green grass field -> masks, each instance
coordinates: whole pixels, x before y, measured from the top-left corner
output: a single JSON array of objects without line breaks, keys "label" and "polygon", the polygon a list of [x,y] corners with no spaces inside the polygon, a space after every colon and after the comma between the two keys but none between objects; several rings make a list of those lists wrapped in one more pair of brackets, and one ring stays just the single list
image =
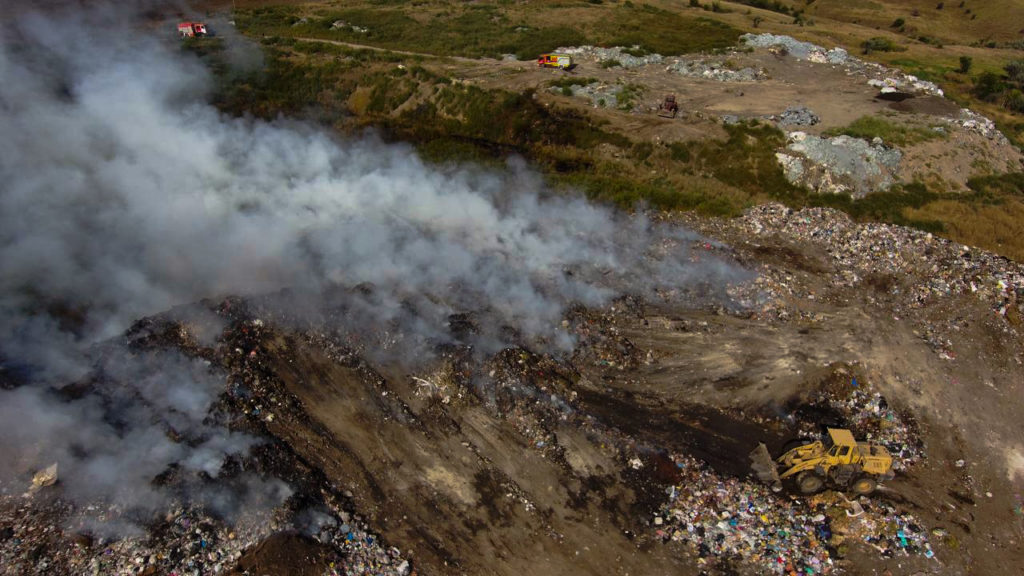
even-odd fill
[{"label": "green grass field", "polygon": [[[401,2],[304,3],[241,10],[235,15],[239,30],[262,41],[267,55],[267,69],[245,78],[225,77],[216,99],[224,111],[273,118],[282,113],[311,119],[352,134],[372,126],[388,139],[412,143],[428,161],[500,164],[511,155],[525,156],[557,186],[579,190],[595,200],[630,209],[643,205],[665,210],[694,210],[707,215],[734,216],[749,206],[774,199],[793,207],[832,206],[860,220],[891,222],[922,228],[1024,260],[1024,176],[1014,175],[972,180],[972,193],[960,195],[934,191],[917,182],[857,201],[841,196],[821,196],[790,185],[773,155],[783,145],[784,135],[773,127],[756,123],[725,127],[720,137],[658,145],[615,131],[582,109],[543,106],[531,94],[465,85],[446,77],[436,58],[303,41],[299,38],[328,39],[398,51],[413,51],[438,56],[495,57],[508,52],[525,59],[564,44],[636,45],[635,53],[675,54],[718,49],[733,44],[755,15],[767,14],[759,27],[834,46],[833,36],[853,49],[866,39],[884,35],[907,49],[868,55],[941,84],[953,98],[995,118],[1011,138],[1024,136],[1024,120],[994,103],[977,102],[973,85],[979,74],[1002,71],[1011,50],[919,42],[897,31],[843,21],[826,30],[812,16],[822,17],[835,3],[817,0],[803,25],[792,23],[792,15],[725,2],[720,13],[688,6],[688,2],[563,2],[544,4],[545,9],[507,2],[419,2],[414,11]],[[903,125],[880,115],[861,118],[834,132],[906,146],[943,136],[925,126]],[[217,43],[200,42],[185,46],[217,65]],[[591,78],[570,76],[547,84],[564,88],[589,82]],[[960,55],[971,54],[972,66],[968,73],[958,69]],[[614,157],[596,152],[603,145],[618,150]],[[884,11],[903,9],[890,2],[882,2]]]},{"label": "green grass field", "polygon": [[[249,35],[325,39],[369,45],[396,50],[409,50],[442,56],[499,57],[504,54],[514,54],[525,60],[559,47],[585,44],[639,46],[644,51],[670,55],[725,48],[735,43],[741,32],[725,23],[700,16],[668,11],[648,5],[593,6],[583,11],[571,6],[563,10],[553,7],[542,10],[511,10],[503,3],[490,3],[425,5],[415,10],[356,2],[354,7],[342,9],[297,5],[239,10],[236,14],[237,27]],[[565,18],[556,18],[556,12],[564,14]]]},{"label": "green grass field", "polygon": [[871,141],[874,137],[880,138],[886,143],[902,147],[936,139],[943,138],[943,134],[925,127],[911,126],[899,124],[880,116],[862,116],[847,126],[826,131],[823,135],[828,136],[834,136],[842,134]]}]

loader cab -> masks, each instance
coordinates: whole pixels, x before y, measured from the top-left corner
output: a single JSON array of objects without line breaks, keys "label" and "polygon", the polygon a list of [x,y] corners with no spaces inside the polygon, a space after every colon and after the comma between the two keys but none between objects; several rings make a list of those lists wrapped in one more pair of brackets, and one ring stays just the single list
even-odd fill
[{"label": "loader cab", "polygon": [[829,461],[835,464],[852,464],[859,460],[859,454],[856,442],[852,434],[849,430],[829,428],[828,433],[829,437],[825,444],[825,448]]}]

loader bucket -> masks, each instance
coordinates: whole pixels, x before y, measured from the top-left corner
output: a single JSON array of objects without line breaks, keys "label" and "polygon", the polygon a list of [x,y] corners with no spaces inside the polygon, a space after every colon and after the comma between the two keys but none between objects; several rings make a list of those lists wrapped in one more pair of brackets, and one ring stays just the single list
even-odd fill
[{"label": "loader bucket", "polygon": [[751,452],[749,456],[751,460],[751,468],[754,474],[763,482],[770,485],[774,491],[779,491],[783,487],[777,469],[776,465],[768,451],[766,445],[762,442]]}]

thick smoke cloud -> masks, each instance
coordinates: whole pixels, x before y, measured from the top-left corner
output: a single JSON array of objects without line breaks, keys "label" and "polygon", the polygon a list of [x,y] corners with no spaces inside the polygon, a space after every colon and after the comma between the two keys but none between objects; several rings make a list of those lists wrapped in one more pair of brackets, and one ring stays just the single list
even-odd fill
[{"label": "thick smoke cloud", "polygon": [[[156,488],[151,482],[175,463],[179,478],[174,490],[191,502],[219,506],[224,498],[208,480],[218,476],[226,457],[245,455],[258,439],[210,424],[207,415],[224,382],[202,361],[167,352],[132,353],[113,347],[98,359],[96,369],[98,377],[86,383],[90,392],[72,400],[36,386],[24,386],[0,394],[0,454],[5,464],[0,480],[11,481],[10,475],[51,462],[58,462],[65,494],[79,501],[102,501],[113,496],[120,507],[156,510],[167,503],[169,495]],[[246,487],[245,496],[262,499],[267,492],[286,497],[288,490],[278,481],[247,477],[236,480]],[[237,509],[222,507],[219,511],[230,517]]]},{"label": "thick smoke cloud", "polygon": [[[24,365],[35,384],[0,394],[0,435],[5,458],[41,446],[55,459],[73,463],[83,497],[99,495],[123,482],[147,499],[150,479],[171,462],[215,475],[222,456],[244,451],[251,440],[204,430],[203,417],[221,388],[183,358],[120,358],[126,366],[104,368],[126,386],[125,425],[111,427],[104,409],[89,402],[57,403],[45,386],[78,377],[97,362],[87,354],[90,346],[119,334],[135,319],[202,298],[230,294],[258,294],[294,286],[312,293],[334,286],[374,285],[374,305],[360,316],[443,339],[448,313],[487,309],[528,335],[548,337],[568,304],[599,304],[623,290],[642,292],[661,287],[723,286],[742,275],[735,267],[707,258],[696,264],[686,250],[692,234],[607,210],[578,198],[548,193],[539,177],[517,161],[504,172],[426,166],[407,146],[386,145],[372,138],[340,142],[316,128],[285,121],[272,123],[226,117],[206,103],[211,78],[197,60],[182,55],[173,42],[129,31],[122,16],[98,9],[52,19],[31,14],[0,30],[0,359],[8,370]],[[210,436],[189,448],[167,439],[166,426]],[[415,322],[405,317],[409,298],[424,304]]]}]

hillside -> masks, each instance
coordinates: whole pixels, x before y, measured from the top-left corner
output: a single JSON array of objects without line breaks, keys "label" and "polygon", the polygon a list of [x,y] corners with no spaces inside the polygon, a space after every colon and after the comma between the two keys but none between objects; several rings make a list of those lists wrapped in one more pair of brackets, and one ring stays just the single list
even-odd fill
[{"label": "hillside", "polygon": [[[910,141],[899,135],[893,143],[908,158],[894,182],[915,192],[877,195],[868,201],[850,203],[843,195],[808,195],[787,183],[772,158],[786,137],[771,127],[732,127],[758,142],[748,150],[721,128],[721,116],[756,120],[780,114],[789,106],[809,106],[821,119],[808,133],[841,132],[852,123],[880,117],[868,135],[927,134],[966,103],[994,116],[999,127],[1014,126],[1017,118],[999,106],[970,99],[964,74],[927,72],[938,57],[955,69],[959,47],[941,48],[918,42],[901,52],[877,52],[861,57],[855,46],[880,31],[846,23],[798,26],[777,13],[767,14],[755,30],[745,8],[725,5],[723,13],[667,3],[643,5],[571,3],[534,11],[530,5],[480,4],[461,6],[440,2],[418,4],[414,11],[373,3],[336,6],[308,3],[238,12],[237,28],[266,44],[271,66],[262,77],[238,81],[224,93],[225,107],[266,116],[304,111],[311,100],[319,103],[317,118],[347,132],[371,125],[398,139],[415,143],[433,160],[500,159],[512,153],[525,155],[558,181],[582,188],[594,197],[631,207],[640,200],[662,208],[697,209],[707,214],[735,215],[755,203],[776,199],[792,206],[831,205],[860,218],[910,224],[1017,258],[1024,254],[1020,224],[1024,209],[1012,174],[1020,171],[1019,151],[940,133]],[[923,79],[937,81],[956,101],[925,113],[896,113],[865,81],[899,74],[858,69],[852,77],[842,68],[771,57],[765,50],[750,53],[737,39],[746,30],[791,34],[833,47],[838,41],[858,57],[900,64]],[[614,57],[596,57],[569,75],[533,70],[529,62],[498,59],[505,53],[522,59],[545,50],[586,44],[636,46],[634,54],[658,54],[673,61],[687,60],[697,67],[666,72],[663,64],[622,67]],[[684,99],[685,120],[666,125],[651,114],[662,96],[674,91]],[[575,94],[588,83],[607,91],[627,90],[613,110],[599,108],[602,98],[563,98],[557,91]],[[728,79],[695,76],[706,68],[762,70],[762,78]],[[963,47],[977,55],[977,69],[1003,59],[1010,51]]]},{"label": "hillside", "polygon": [[[456,1],[212,0],[188,9],[142,0],[136,3],[18,5],[0,23],[0,323],[0,576],[106,574],[338,576],[635,574],[911,576],[997,574],[1024,562],[1024,431],[1019,424],[1024,374],[1024,167],[1021,143],[1024,62],[1009,23],[1017,4],[942,6],[913,2]],[[568,70],[538,67],[537,55],[556,50],[573,61]],[[182,21],[204,23],[209,35],[179,38]],[[817,453],[803,469],[770,458]]]}]

